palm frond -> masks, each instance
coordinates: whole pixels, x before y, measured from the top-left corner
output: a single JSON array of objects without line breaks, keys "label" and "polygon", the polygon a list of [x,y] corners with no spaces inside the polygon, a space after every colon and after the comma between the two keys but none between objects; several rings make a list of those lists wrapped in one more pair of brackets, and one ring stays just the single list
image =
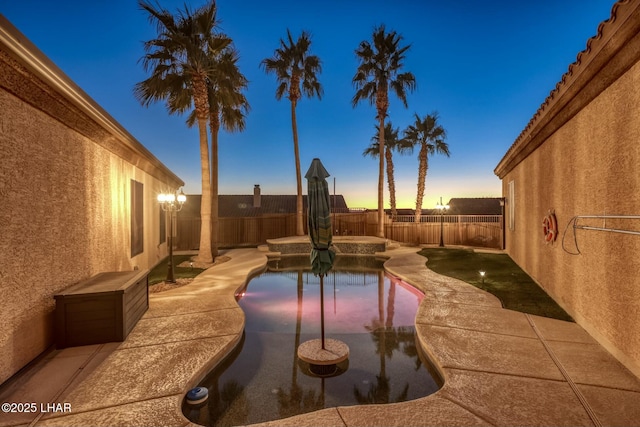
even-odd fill
[{"label": "palm frond", "polygon": [[280,100],[285,94],[295,103],[301,93],[310,98],[317,96],[320,100],[324,92],[317,76],[322,72],[322,63],[318,56],[310,54],[311,40],[311,33],[303,30],[296,40],[287,28],[287,34],[285,39],[280,39],[279,44],[272,57],[261,60],[260,67],[268,74],[275,74],[278,84],[276,91],[276,99]]},{"label": "palm frond", "polygon": [[443,126],[438,123],[439,116],[436,111],[422,118],[416,113],[414,113],[414,123],[408,126],[404,131],[404,138],[410,146],[414,146],[418,145],[423,146],[429,155],[437,154],[442,154],[450,157],[450,151],[448,145],[445,141],[446,137],[446,132]]},{"label": "palm frond", "polygon": [[[390,88],[406,107],[407,103],[407,91],[413,92],[416,88],[416,81],[412,73],[406,72],[400,72],[404,65],[405,54],[409,49],[411,45],[399,46],[403,39],[396,31],[387,32],[383,24],[375,28],[370,42],[365,40],[361,42],[355,52],[359,65],[351,82],[357,91],[351,101],[354,107],[363,100],[368,100],[370,105],[377,105],[378,117],[386,117],[387,92]],[[376,101],[381,95],[385,98],[383,103],[379,105]]]}]

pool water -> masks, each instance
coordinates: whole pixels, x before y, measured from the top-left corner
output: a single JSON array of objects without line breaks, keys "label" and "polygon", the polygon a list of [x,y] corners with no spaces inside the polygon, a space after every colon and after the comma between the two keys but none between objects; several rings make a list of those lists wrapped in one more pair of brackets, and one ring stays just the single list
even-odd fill
[{"label": "pool water", "polygon": [[192,422],[212,426],[242,425],[274,420],[331,407],[406,401],[433,394],[443,383],[420,351],[416,341],[414,323],[417,308],[423,296],[419,291],[398,279],[386,274],[382,268],[359,267],[344,270],[334,268],[324,279],[325,338],[339,339],[349,346],[349,359],[339,364],[336,372],[329,376],[319,377],[310,372],[309,365],[297,358],[297,347],[307,340],[320,338],[320,278],[302,269],[309,257],[304,257],[297,268],[271,264],[270,270],[252,279],[238,298],[246,317],[245,332],[238,347],[198,385],[209,389],[209,399],[201,405],[183,404],[183,412]]}]

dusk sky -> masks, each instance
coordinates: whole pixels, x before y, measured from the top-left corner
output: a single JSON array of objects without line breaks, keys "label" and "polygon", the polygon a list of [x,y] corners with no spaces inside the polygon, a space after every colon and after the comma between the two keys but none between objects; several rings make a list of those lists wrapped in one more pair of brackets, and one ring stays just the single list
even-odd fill
[{"label": "dusk sky", "polygon": [[[404,70],[415,74],[418,89],[407,97],[408,109],[392,94],[388,120],[401,130],[413,122],[414,112],[421,116],[437,111],[447,135],[451,158],[438,155],[430,158],[423,208],[433,208],[441,195],[445,202],[454,197],[500,197],[500,182],[492,171],[590,38],[596,34],[599,23],[609,18],[613,0],[538,0],[534,1],[428,0],[330,0],[313,2],[301,0],[218,0],[218,14],[222,31],[232,38],[240,54],[240,69],[250,82],[246,95],[251,105],[244,133],[220,133],[220,194],[252,194],[254,184],[260,184],[263,194],[295,194],[295,174],[289,100],[275,100],[276,79],[258,67],[262,59],[272,56],[288,27],[296,38],[303,29],[312,33],[311,53],[320,57],[324,71],[318,76],[325,92],[321,100],[302,98],[297,109],[301,167],[303,175],[314,157],[319,157],[330,174],[330,190],[344,195],[349,207],[377,207],[377,159],[361,156],[376,131],[375,109],[365,102],[352,109],[351,101],[355,91],[351,82],[358,64],[354,51],[362,40],[370,40],[374,27],[383,23],[388,30],[396,30],[411,47],[406,56]],[[186,194],[200,194],[200,167],[197,129],[185,126],[185,117],[167,115],[164,103],[143,108],[133,96],[133,85],[147,77],[139,61],[143,54],[143,42],[156,37],[155,29],[135,0],[87,1],[65,0],[0,0],[0,12],[107,112],[185,182]],[[412,155],[394,155],[398,207],[415,208],[418,162],[416,149]],[[160,0],[159,4],[174,12],[186,3],[195,9],[205,3],[200,0]],[[388,207],[389,195],[385,182],[385,203]]]}]

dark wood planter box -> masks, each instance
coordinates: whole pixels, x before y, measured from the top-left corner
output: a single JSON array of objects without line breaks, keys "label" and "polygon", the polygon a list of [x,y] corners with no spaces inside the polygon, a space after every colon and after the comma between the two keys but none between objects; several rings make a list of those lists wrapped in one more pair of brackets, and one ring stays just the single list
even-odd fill
[{"label": "dark wood planter box", "polygon": [[149,270],[141,271],[111,272],[101,273],[75,285],[54,296],[56,303],[55,321],[56,327],[56,344],[58,348],[86,345],[110,342],[121,342],[125,339],[148,308],[149,301],[148,294],[148,276]]}]

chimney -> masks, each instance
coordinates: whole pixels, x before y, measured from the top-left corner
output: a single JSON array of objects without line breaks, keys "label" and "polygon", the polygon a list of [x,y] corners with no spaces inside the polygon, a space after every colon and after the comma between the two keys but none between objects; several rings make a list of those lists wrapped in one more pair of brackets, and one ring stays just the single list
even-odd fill
[{"label": "chimney", "polygon": [[253,204],[253,208],[257,208],[261,207],[261,194],[260,185],[254,185]]}]

